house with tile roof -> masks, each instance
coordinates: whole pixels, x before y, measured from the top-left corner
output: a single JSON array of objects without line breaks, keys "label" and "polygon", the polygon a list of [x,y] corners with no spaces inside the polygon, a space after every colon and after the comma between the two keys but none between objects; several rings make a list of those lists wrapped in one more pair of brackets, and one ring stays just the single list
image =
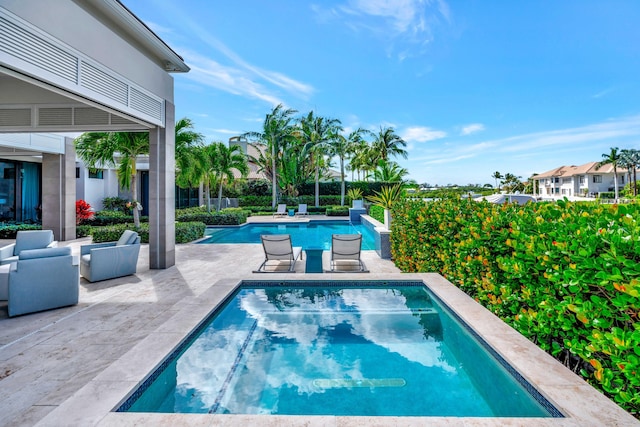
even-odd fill
[{"label": "house with tile roof", "polygon": [[[533,176],[532,179],[537,182],[537,192],[535,195],[545,198],[582,197],[595,197],[600,193],[605,192],[614,191],[614,173],[612,164],[607,164],[597,168],[598,162],[590,162],[579,166],[562,166],[540,174]],[[621,190],[626,184],[627,169],[622,168],[618,168],[618,185]]]}]

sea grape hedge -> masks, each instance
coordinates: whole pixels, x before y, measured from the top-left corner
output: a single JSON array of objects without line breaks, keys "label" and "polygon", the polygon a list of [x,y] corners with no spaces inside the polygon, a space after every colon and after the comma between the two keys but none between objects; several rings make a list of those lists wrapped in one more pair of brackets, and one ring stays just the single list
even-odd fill
[{"label": "sea grape hedge", "polygon": [[404,272],[439,272],[509,324],[637,417],[640,407],[640,205],[602,205],[594,203],[537,203],[524,205],[497,205],[466,200],[451,199],[428,203],[408,200],[397,201],[392,213],[391,251],[396,265]]},{"label": "sea grape hedge", "polygon": [[[141,239],[141,243],[149,243],[149,223],[142,223],[138,229],[132,224],[117,224],[109,226],[95,227],[91,229],[92,241],[94,243],[108,242],[117,241],[123,232],[128,229],[138,232]],[[203,222],[176,222],[175,227],[175,243],[188,243],[203,237],[206,226]]]}]

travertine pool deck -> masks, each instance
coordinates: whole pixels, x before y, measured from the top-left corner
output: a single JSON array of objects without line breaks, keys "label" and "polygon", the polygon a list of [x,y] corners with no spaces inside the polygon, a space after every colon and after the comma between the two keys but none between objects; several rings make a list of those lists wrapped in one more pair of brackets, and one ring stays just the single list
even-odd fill
[{"label": "travertine pool deck", "polygon": [[[400,274],[391,261],[380,259],[374,251],[363,251],[363,259],[371,273],[304,274],[304,262],[297,262],[296,273],[257,274],[252,272],[263,261],[262,245],[209,245],[188,244],[176,246],[176,265],[166,270],[149,270],[148,265],[148,246],[142,246],[137,275],[95,283],[80,279],[80,303],[76,306],[7,319],[6,302],[0,302],[0,426],[180,426],[299,426],[426,426],[632,426],[640,423],[563,366],[436,274]],[[183,337],[221,301],[242,279],[277,280],[342,280],[415,279],[424,280],[432,290],[466,321],[567,417],[554,419],[494,418],[434,418],[212,415],[115,413],[111,412],[180,341]],[[75,255],[88,238],[59,244],[71,246]],[[327,267],[329,254],[325,251],[324,260]]]}]

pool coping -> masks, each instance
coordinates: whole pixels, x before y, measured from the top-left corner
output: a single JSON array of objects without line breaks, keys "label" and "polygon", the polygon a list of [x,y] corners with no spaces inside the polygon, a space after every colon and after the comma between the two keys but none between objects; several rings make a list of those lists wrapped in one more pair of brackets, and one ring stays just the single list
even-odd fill
[{"label": "pool coping", "polygon": [[[566,418],[479,418],[457,417],[382,417],[302,416],[117,413],[113,412],[133,391],[180,343],[189,332],[199,324],[241,284],[243,279],[226,279],[218,281],[202,294],[183,302],[184,306],[155,330],[50,413],[37,424],[45,426],[73,425],[125,426],[142,425],[172,425],[183,424],[203,426],[224,425],[291,425],[328,426],[402,425],[493,426],[513,425],[524,426],[621,426],[640,425],[638,421],[580,378],[438,274],[434,273],[408,274],[382,274],[364,278],[359,274],[344,273],[337,277],[326,274],[326,280],[333,281],[410,280],[423,281],[429,289],[466,323],[563,414]],[[285,274],[273,274],[263,280],[274,281],[290,281],[292,277]],[[294,278],[299,281],[319,281],[318,275],[300,274]],[[256,280],[248,277],[244,280]]]}]

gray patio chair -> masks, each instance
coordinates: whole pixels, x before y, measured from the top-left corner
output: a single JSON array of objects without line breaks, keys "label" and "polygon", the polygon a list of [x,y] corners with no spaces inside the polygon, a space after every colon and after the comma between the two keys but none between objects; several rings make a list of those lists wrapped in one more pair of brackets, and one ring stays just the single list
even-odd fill
[{"label": "gray patio chair", "polygon": [[285,204],[278,204],[277,211],[273,213],[273,217],[280,216],[287,216],[288,214],[287,209],[287,205]]},{"label": "gray patio chair", "polygon": [[7,300],[8,313],[9,317],[78,304],[79,294],[79,270],[77,257],[72,256],[70,247],[56,247],[21,251],[16,262],[6,265],[0,266],[0,299]]},{"label": "gray patio chair", "polygon": [[298,211],[296,212],[296,216],[309,215],[307,208],[307,204],[299,204],[298,207]]},{"label": "gray patio chair", "polygon": [[129,230],[125,230],[117,242],[110,242],[85,245],[81,246],[80,273],[87,281],[94,282],[119,277],[135,274],[140,248],[140,238],[137,232]]},{"label": "gray patio chair", "polygon": [[261,239],[265,255],[265,260],[255,272],[281,272],[283,271],[276,268],[273,270],[265,270],[270,261],[275,261],[278,263],[275,267],[279,266],[283,262],[288,262],[288,268],[287,272],[295,272],[295,264],[298,258],[302,259],[302,247],[292,247],[291,238],[287,233],[282,235],[261,235]]},{"label": "gray patio chair", "polygon": [[54,239],[54,235],[52,230],[22,230],[17,232],[15,243],[0,248],[0,265],[18,261],[20,252],[24,250],[39,249],[51,247],[56,247],[57,243]]},{"label": "gray patio chair", "polygon": [[[330,265],[330,272],[368,272],[364,264],[361,259],[361,249],[362,235],[358,234],[332,234],[332,241]],[[338,270],[338,266],[344,266],[347,265],[351,265],[356,267],[356,269],[351,268],[344,270]]]}]

